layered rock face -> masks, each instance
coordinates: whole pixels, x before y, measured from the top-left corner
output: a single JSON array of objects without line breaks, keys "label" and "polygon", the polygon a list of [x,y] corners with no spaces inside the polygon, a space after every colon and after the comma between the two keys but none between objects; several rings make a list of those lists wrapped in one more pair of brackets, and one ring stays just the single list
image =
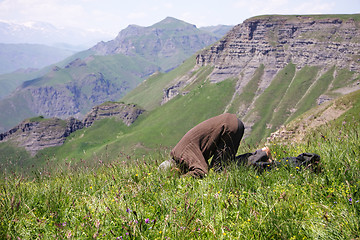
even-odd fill
[{"label": "layered rock face", "polygon": [[114,117],[118,120],[122,120],[127,126],[129,126],[136,120],[138,116],[144,112],[144,110],[139,108],[135,105],[130,105],[112,102],[107,102],[107,103],[94,107],[93,107],[91,112],[87,114],[84,120],[83,121],[85,127],[88,127],[92,125],[94,121],[100,120],[106,118]]},{"label": "layered rock face", "polygon": [[61,145],[70,134],[71,133],[79,129],[83,128],[83,124],[81,121],[71,118],[65,121],[57,118],[45,119],[41,119],[34,120],[26,120],[14,128],[4,133],[0,134],[0,141],[4,141],[11,140],[16,143],[20,147],[24,147],[33,156],[40,150],[49,147],[57,146]]},{"label": "layered rock face", "polygon": [[88,113],[83,121],[78,120],[72,117],[64,120],[58,118],[44,119],[43,117],[39,117],[26,120],[10,130],[0,134],[0,142],[5,141],[12,141],[17,145],[24,148],[33,156],[40,150],[48,147],[61,146],[69,135],[74,132],[85,127],[89,127],[96,121],[106,118],[114,117],[115,119],[123,121],[128,126],[130,126],[144,110],[139,108],[134,105],[129,105],[121,103],[112,102],[108,102],[98,106],[94,107],[91,112]]},{"label": "layered rock face", "polygon": [[247,130],[245,131],[246,137],[252,134],[257,141],[275,131],[283,124],[295,118],[318,104],[322,104],[337,97],[360,89],[360,27],[359,14],[353,15],[285,16],[263,16],[251,18],[236,26],[222,39],[210,47],[200,52],[196,58],[196,66],[186,75],[176,78],[163,89],[163,104],[180,94],[184,94],[202,78],[205,82],[216,83],[229,79],[235,82],[236,90],[231,100],[225,108],[224,112],[230,111],[237,114],[243,121]]},{"label": "layered rock face", "polygon": [[239,25],[235,26],[227,35],[224,39],[215,44],[208,50],[201,52],[197,57],[197,64],[201,66],[210,65],[215,67],[211,75],[210,80],[214,82],[221,81],[227,78],[237,76],[240,81],[240,87],[245,85],[253,75],[255,71],[261,64],[265,65],[265,71],[262,83],[262,88],[266,88],[278,71],[291,62],[295,64],[299,70],[306,65],[311,66],[318,66],[328,68],[334,66],[341,68],[346,68],[352,71],[359,71],[360,67],[359,63],[360,59],[360,32],[359,23],[353,19],[321,18],[302,16],[293,16],[289,17],[283,16],[265,16],[252,18]]}]

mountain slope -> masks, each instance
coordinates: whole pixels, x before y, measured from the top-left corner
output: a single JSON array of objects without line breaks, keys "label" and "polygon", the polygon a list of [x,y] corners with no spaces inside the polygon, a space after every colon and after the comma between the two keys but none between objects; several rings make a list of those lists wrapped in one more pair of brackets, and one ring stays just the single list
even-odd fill
[{"label": "mountain slope", "polygon": [[131,25],[119,33],[119,35],[113,40],[105,43],[101,42],[91,49],[99,55],[105,55],[124,54],[130,56],[137,55],[157,64],[162,72],[166,72],[177,66],[185,59],[193,54],[198,50],[215,42],[220,37],[217,37],[199,29],[194,25],[181,21],[171,17],[167,17],[167,18],[149,27],[143,27],[135,25]]},{"label": "mountain slope", "polygon": [[[235,113],[245,122],[247,142],[256,143],[264,139],[281,126],[313,107],[347,93],[360,89],[359,61],[360,39],[360,32],[359,25],[360,15],[330,15],[328,16],[265,16],[252,18],[235,27],[220,41],[197,55],[194,67],[185,74],[169,78],[167,82],[163,81],[161,86],[155,86],[156,79],[150,79],[125,96],[122,100],[136,103],[149,110],[159,106],[177,96],[187,94],[193,85],[199,81],[220,82],[226,79],[236,79],[236,91],[224,109],[224,111]],[[163,94],[162,101],[150,95],[152,91],[157,92],[163,87]],[[150,87],[149,82],[153,82],[154,89]],[[212,106],[204,104],[205,109]]]},{"label": "mountain slope", "polygon": [[72,51],[51,47],[45,45],[33,44],[4,44],[0,43],[0,74],[7,73],[20,69],[35,68],[39,69],[62,60],[69,56],[75,53]]},{"label": "mountain slope", "polygon": [[[48,148],[38,152],[38,153],[32,161],[42,164],[49,156],[56,156],[56,161],[60,162],[67,158],[80,159],[89,159],[95,156],[102,158],[106,155],[112,159],[120,154],[135,154],[138,156],[151,152],[155,152],[160,148],[164,150],[172,146],[192,127],[201,121],[221,113],[234,92],[234,81],[228,80],[217,84],[205,84],[197,86],[192,92],[184,96],[179,96],[175,99],[162,107],[143,114],[129,127],[110,118],[99,121],[92,126],[88,128],[77,131],[68,138],[63,145],[55,148]],[[202,107],[209,103],[213,106],[211,109]],[[179,109],[183,109],[181,114],[179,114]],[[225,92],[226,98],[222,97]]]},{"label": "mountain slope", "polygon": [[[265,140],[270,134],[318,104],[327,104],[330,100],[359,89],[358,57],[360,33],[358,15],[345,16],[267,16],[252,18],[233,28],[221,41],[191,57],[179,67],[165,74],[155,74],[121,99],[127,103],[135,103],[146,110],[133,125],[127,127],[108,119],[101,121],[92,127],[75,132],[61,147],[44,149],[36,156],[37,162],[49,156],[55,156],[58,161],[67,157],[77,159],[89,159],[95,156],[100,157],[116,158],[118,154],[138,154],[169,149],[192,127],[205,119],[224,112],[236,113],[245,123],[246,143],[257,144]],[[359,101],[359,95],[355,95],[354,101]],[[274,43],[269,40],[277,39]]]},{"label": "mountain slope", "polygon": [[244,23],[233,28],[225,38],[197,56],[197,66],[214,66],[214,70],[210,76],[210,82],[218,82],[230,77],[238,78],[237,90],[229,107],[243,119],[247,128],[253,130],[251,138],[255,141],[262,139],[282,125],[320,102],[334,98],[342,94],[359,89],[359,65],[360,42],[359,15],[334,15],[330,16],[265,16],[248,19]]},{"label": "mountain slope", "polygon": [[221,38],[225,35],[227,34],[227,32],[231,30],[234,26],[228,25],[216,25],[218,26],[214,26],[200,27],[200,29],[206,31],[211,32]]},{"label": "mountain slope", "polygon": [[[0,102],[0,128],[1,132],[7,130],[25,118],[40,115],[63,118],[74,116],[81,119],[92,107],[106,101],[115,101],[121,98],[130,90],[136,87],[139,83],[152,74],[160,71],[165,72],[177,66],[190,56],[200,49],[216,41],[218,38],[207,32],[199,30],[195,26],[173,18],[167,18],[162,21],[149,27],[130,26],[120,32],[114,40],[107,42],[101,42],[89,50],[75,54],[68,61],[53,67],[48,73],[37,78],[25,82],[10,95]],[[5,108],[11,106],[11,112]],[[1,113],[7,111],[7,115]]]},{"label": "mountain slope", "polygon": [[284,142],[291,140],[293,142],[304,142],[308,141],[307,136],[317,128],[320,126],[325,125],[329,126],[329,122],[333,122],[333,125],[343,125],[347,123],[352,123],[357,122],[360,116],[360,90],[353,92],[332,101],[327,102],[311,109],[280,128],[280,129],[272,133],[268,139],[269,141]]}]

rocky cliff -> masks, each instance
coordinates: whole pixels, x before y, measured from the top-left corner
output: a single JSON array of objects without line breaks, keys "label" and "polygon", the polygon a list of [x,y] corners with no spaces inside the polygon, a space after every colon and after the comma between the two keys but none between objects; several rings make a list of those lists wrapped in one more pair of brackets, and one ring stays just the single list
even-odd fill
[{"label": "rocky cliff", "polygon": [[236,26],[222,39],[210,47],[200,52],[196,58],[196,66],[186,75],[175,79],[165,87],[163,97],[163,104],[180,94],[186,94],[191,86],[198,81],[200,75],[207,69],[212,70],[206,77],[205,81],[212,83],[217,83],[227,79],[233,79],[236,83],[236,91],[225,110],[236,113],[245,122],[247,136],[255,129],[259,139],[278,129],[280,125],[292,119],[316,105],[333,99],[341,95],[360,89],[360,14],[353,15],[285,16],[262,16],[251,18]]},{"label": "rocky cliff", "polygon": [[[258,94],[268,87],[278,72],[290,63],[295,64],[298,71],[306,66],[313,66],[320,67],[322,74],[334,66],[340,69],[347,69],[355,73],[360,72],[360,23],[357,15],[351,15],[340,18],[334,15],[329,17],[323,16],[263,16],[251,18],[236,26],[222,39],[207,49],[199,53],[196,58],[196,69],[203,66],[212,66],[214,69],[208,78],[212,82],[218,82],[233,77],[238,78],[237,93],[240,94],[245,85],[249,83],[258,68],[263,65],[265,66],[264,72],[260,82]],[[186,82],[191,83],[188,79],[175,79],[171,85],[164,90],[164,103],[177,95]],[[332,99],[323,95],[320,101]],[[353,90],[359,88],[355,86]]]},{"label": "rocky cliff", "polygon": [[24,147],[33,157],[36,153],[36,152],[44,148],[62,145],[66,138],[71,133],[83,127],[82,122],[75,119],[71,118],[65,121],[57,118],[45,119],[39,117],[35,118],[23,121],[23,122],[7,132],[0,134],[0,141],[11,141],[20,147]]},{"label": "rocky cliff", "polygon": [[33,157],[39,150],[49,147],[62,145],[69,135],[74,132],[85,127],[89,127],[96,121],[106,118],[113,117],[118,120],[129,126],[136,120],[138,116],[145,111],[134,105],[130,105],[116,102],[107,102],[95,107],[88,113],[83,121],[78,120],[72,117],[65,120],[54,118],[46,119],[42,116],[29,119],[24,121],[15,127],[8,131],[0,134],[0,142],[7,141],[11,141],[20,147],[24,147]]},{"label": "rocky cliff", "polygon": [[263,80],[261,84],[263,88],[266,88],[278,71],[282,69],[291,62],[295,64],[298,70],[306,66],[318,66],[323,67],[325,71],[332,66],[336,66],[340,68],[346,68],[352,71],[359,71],[360,67],[359,63],[360,59],[360,33],[359,22],[350,16],[345,18],[320,16],[264,16],[248,19],[243,23],[234,27],[227,35],[224,39],[215,44],[208,50],[201,52],[197,57],[197,64],[202,66],[207,65],[211,65],[215,67],[210,79],[212,81],[220,81],[230,77],[238,76],[241,81],[241,85],[245,85],[253,75],[255,71],[261,64],[265,65],[265,72]]},{"label": "rocky cliff", "polygon": [[92,108],[91,112],[88,113],[83,121],[84,127],[88,127],[92,125],[94,121],[100,120],[106,118],[114,117],[115,119],[123,121],[127,126],[129,126],[136,120],[138,116],[142,114],[145,110],[141,109],[135,105],[130,105],[121,103],[113,102],[107,102],[105,103],[100,105]]}]

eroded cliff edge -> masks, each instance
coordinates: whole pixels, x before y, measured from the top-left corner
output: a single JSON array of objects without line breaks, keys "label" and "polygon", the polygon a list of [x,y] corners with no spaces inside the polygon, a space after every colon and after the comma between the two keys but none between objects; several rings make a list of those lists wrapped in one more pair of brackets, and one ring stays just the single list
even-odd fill
[{"label": "eroded cliff edge", "polygon": [[20,147],[23,147],[33,156],[40,150],[48,147],[52,147],[62,145],[68,136],[72,133],[85,127],[90,127],[95,122],[105,118],[110,118],[112,117],[119,121],[122,121],[125,125],[129,126],[145,111],[135,105],[116,102],[106,102],[98,106],[93,107],[91,111],[86,116],[83,121],[78,120],[72,117],[65,120],[54,118],[46,119],[41,116],[25,120],[17,126],[6,132],[0,134],[0,142],[5,141],[11,141]]},{"label": "eroded cliff edge", "polygon": [[[337,97],[360,89],[360,14],[352,15],[284,16],[260,16],[251,18],[236,26],[222,39],[208,48],[200,52],[196,57],[196,66],[186,75],[173,80],[169,85],[165,87],[162,104],[166,103],[179,94],[185,95],[190,85],[198,79],[196,75],[205,69],[211,69],[205,80],[211,83],[215,83],[228,79],[233,79],[236,83],[236,90],[231,102],[225,110],[236,113],[245,123],[249,135],[256,123],[258,128],[269,133],[276,130],[286,121],[290,120],[316,105],[333,99]],[[261,124],[258,124],[259,120],[263,120]],[[267,104],[267,110],[264,109]]]},{"label": "eroded cliff edge", "polygon": [[347,68],[352,71],[360,71],[360,23],[351,17],[342,19],[334,17],[298,16],[264,16],[248,19],[243,23],[236,26],[222,40],[215,44],[209,49],[202,52],[197,56],[197,64],[201,66],[207,65],[211,65],[215,66],[214,70],[211,75],[211,81],[220,81],[229,77],[238,76],[242,78],[243,85],[249,80],[255,71],[261,64],[265,64],[265,72],[264,79],[262,84],[266,87],[277,72],[291,62],[299,69],[307,65],[324,67],[328,68],[335,65],[340,68]]}]

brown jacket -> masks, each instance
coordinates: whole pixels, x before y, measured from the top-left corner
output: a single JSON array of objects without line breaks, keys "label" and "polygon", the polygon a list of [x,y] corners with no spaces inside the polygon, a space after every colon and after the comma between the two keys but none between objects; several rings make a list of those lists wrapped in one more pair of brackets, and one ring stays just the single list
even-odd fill
[{"label": "brown jacket", "polygon": [[183,137],[173,149],[171,152],[172,157],[184,173],[196,177],[203,177],[208,173],[209,165],[208,160],[213,157],[210,167],[217,165],[221,165],[225,160],[234,159],[244,132],[244,125],[234,114],[225,113],[209,119],[199,124],[186,133]]}]

